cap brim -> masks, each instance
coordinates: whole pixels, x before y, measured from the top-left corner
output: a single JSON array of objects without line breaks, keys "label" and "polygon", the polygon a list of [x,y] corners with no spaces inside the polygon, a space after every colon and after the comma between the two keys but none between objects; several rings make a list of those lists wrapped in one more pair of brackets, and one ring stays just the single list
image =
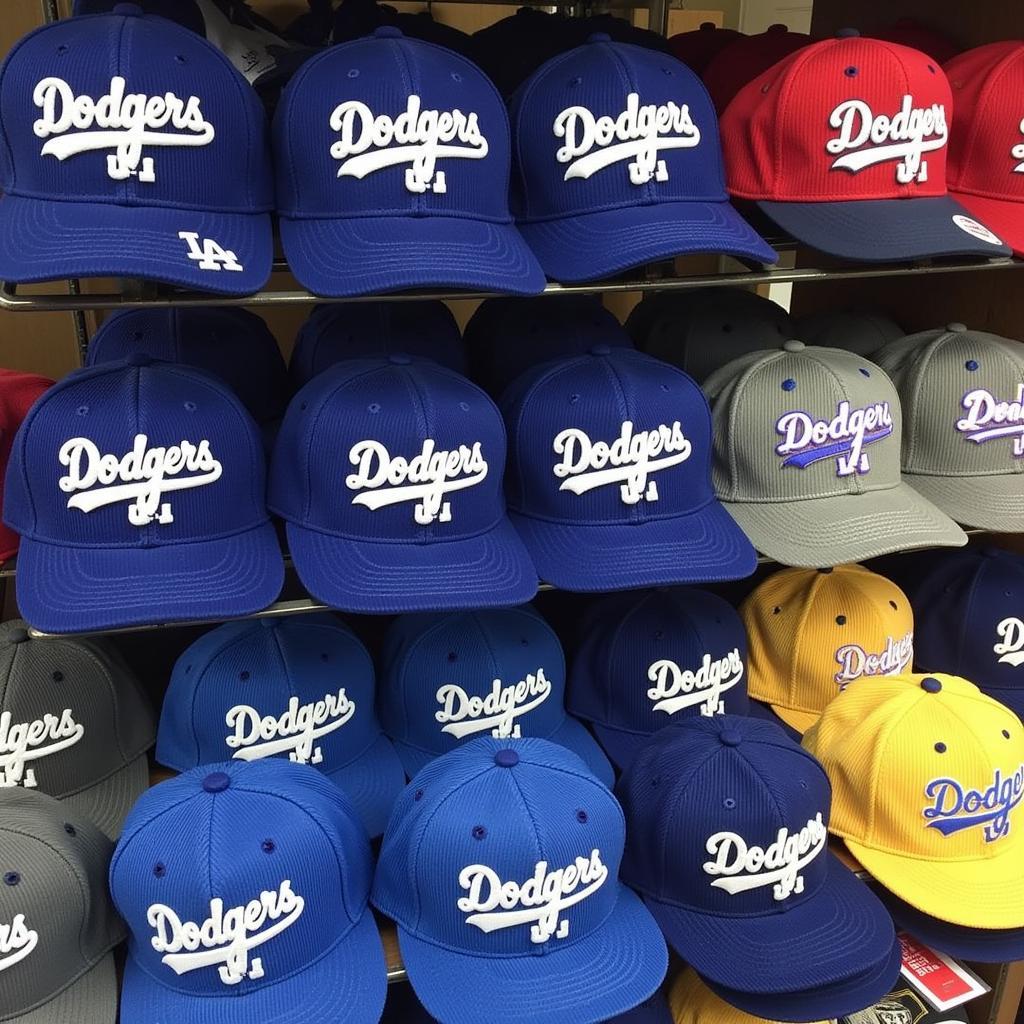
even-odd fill
[{"label": "cap brim", "polygon": [[753,573],[757,565],[756,553],[747,538],[717,501],[712,501],[693,514],[669,519],[654,519],[634,524],[581,525],[539,520],[510,511],[511,520],[526,544],[540,577],[559,588],[579,592],[594,592],[664,585],[721,581],[745,578]]},{"label": "cap brim", "polygon": [[324,955],[304,969],[280,981],[246,991],[244,982],[226,995],[193,995],[169,988],[137,964],[130,941],[124,972],[120,1020],[124,1022],[173,1022],[179,1024],[308,1024],[313,1020],[337,1024],[377,1024],[383,1012],[387,985],[387,967],[374,915],[367,909],[358,923]]},{"label": "cap brim", "polygon": [[343,297],[420,288],[463,288],[523,295],[539,294],[547,284],[542,269],[514,225],[452,217],[400,217],[390,216],[323,219],[279,219],[283,248],[295,277],[314,294],[327,297]]},{"label": "cap brim", "polygon": [[990,257],[1006,257],[1012,252],[1008,246],[985,241],[957,225],[953,218],[970,216],[965,208],[947,195],[923,198],[810,203],[758,201],[756,205],[783,230],[799,241],[824,253],[845,259],[869,262],[881,262],[956,255]]},{"label": "cap brim", "polygon": [[825,567],[855,562],[910,548],[939,546],[960,547],[967,543],[966,534],[949,518],[915,491],[902,483],[888,489],[786,502],[722,502],[759,551],[785,565],[797,567]]},{"label": "cap brim", "polygon": [[[81,202],[58,202],[7,195],[0,198],[0,278],[21,283],[84,277],[121,277],[142,278],[221,294],[248,295],[260,290],[269,279],[274,249],[270,215],[266,213],[247,214]],[[200,249],[207,238],[234,255],[242,270],[202,269],[187,240],[179,238],[179,232],[196,233]]]},{"label": "cap brim", "polygon": [[65,547],[23,538],[20,548],[16,589],[21,614],[36,629],[51,633],[80,632],[168,622],[223,619],[252,614],[276,600],[284,581],[283,561],[273,525],[268,521],[253,529],[215,540],[148,548],[91,548]]},{"label": "cap brim", "polygon": [[770,705],[772,712],[787,726],[794,732],[801,736],[817,722],[821,716],[820,712],[809,712],[787,708],[777,705]]},{"label": "cap brim", "polygon": [[799,744],[803,735],[777,714],[772,707],[752,698],[749,701],[748,717],[770,722],[778,726],[792,739]]},{"label": "cap brim", "polygon": [[769,264],[778,261],[778,255],[746,222],[728,202],[677,202],[615,209],[582,215],[520,224],[520,230],[549,277],[560,282],[576,282],[600,280],[636,266],[681,255],[703,253],[721,253]]},{"label": "cap brim", "polygon": [[537,592],[537,574],[519,538],[507,520],[501,520],[493,529],[469,538],[425,544],[376,543],[337,537],[288,523],[286,529],[292,559],[301,581],[317,599],[342,611],[379,614],[521,605],[531,600]]},{"label": "cap brim", "polygon": [[653,919],[636,895],[620,884],[618,902],[606,921],[594,932],[561,948],[550,942],[543,956],[534,955],[490,957],[464,954],[426,942],[399,926],[398,937],[403,960],[414,991],[431,1015],[447,1024],[521,1024],[526,1013],[531,1024],[584,1024],[613,1017],[634,1007],[658,989],[667,971],[668,959],[664,941]]},{"label": "cap brim", "polygon": [[661,992],[657,992],[642,1003],[630,1010],[611,1018],[606,1024],[673,1024],[673,1018],[666,999]]},{"label": "cap brim", "polygon": [[147,754],[143,753],[119,770],[88,789],[61,798],[62,802],[68,805],[115,841],[120,837],[125,818],[138,799],[149,787],[149,766]]},{"label": "cap brim", "polygon": [[114,955],[108,952],[85,973],[55,997],[36,1009],[8,1018],[15,1024],[116,1024],[118,1002],[118,986]]},{"label": "cap brim", "polygon": [[326,774],[348,795],[371,839],[383,834],[396,799],[404,787],[406,782],[405,771],[397,753],[385,735],[379,734],[372,744],[350,763]]},{"label": "cap brim", "polygon": [[903,473],[903,481],[957,522],[973,528],[1011,533],[1024,532],[1024,473],[1011,473],[999,475],[974,475],[959,477],[944,477]]},{"label": "cap brim", "polygon": [[975,218],[987,226],[1007,244],[1011,247],[1016,255],[1024,255],[1024,203],[965,194],[951,191],[950,195],[954,198]]}]

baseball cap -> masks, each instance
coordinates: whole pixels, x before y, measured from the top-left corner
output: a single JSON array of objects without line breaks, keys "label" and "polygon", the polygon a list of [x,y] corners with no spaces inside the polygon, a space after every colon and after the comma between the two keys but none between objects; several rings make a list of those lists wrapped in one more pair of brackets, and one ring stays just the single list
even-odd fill
[{"label": "baseball cap", "polygon": [[[831,792],[822,766],[774,725],[742,716],[689,717],[658,733],[633,759],[616,788],[627,818],[627,839],[622,878],[642,895],[674,950],[704,978],[756,998],[766,996],[783,1003],[790,992],[805,1001],[809,993],[834,1006],[834,1016],[863,1007],[886,993],[898,974],[898,963],[879,980],[865,973],[890,960],[895,938],[891,919],[873,892],[826,848]],[[842,989],[844,983],[864,977],[867,982]],[[813,1019],[783,1014],[778,1019]]]},{"label": "baseball cap", "polygon": [[[55,382],[42,376],[0,368],[0,508],[3,503],[4,479],[15,435],[32,405]],[[0,522],[0,562],[7,561],[16,555],[19,543],[18,534]]]},{"label": "baseball cap", "polygon": [[126,930],[111,905],[105,878],[113,848],[113,842],[74,810],[40,793],[16,787],[0,789],[0,861],[5,871],[0,889],[0,932],[5,937],[0,956],[0,1001],[4,1020],[24,1024],[116,1024],[118,986],[112,949],[123,939]]},{"label": "baseball cap", "polygon": [[155,717],[137,678],[113,648],[100,639],[83,640],[60,638],[33,641],[23,620],[16,619],[0,624],[0,788],[15,786],[38,790],[58,799],[116,840],[128,811],[150,782],[146,751],[155,743]]},{"label": "baseball cap", "polygon": [[568,704],[573,713],[591,723],[601,745],[619,769],[624,769],[653,733],[685,717],[747,713],[747,638],[737,613],[725,600],[707,591],[687,588],[668,588],[645,592],[613,595],[601,599],[587,611],[581,630],[582,642],[572,661]]},{"label": "baseball cap", "polygon": [[[873,38],[899,44],[919,50],[940,63],[945,64],[961,51],[962,47],[947,36],[909,17],[903,17],[890,24],[876,26],[872,31],[865,34]],[[957,106],[958,118],[963,114]]]},{"label": "baseball cap", "polygon": [[721,26],[717,26],[714,22],[707,21],[701,23],[698,29],[677,33],[670,37],[668,41],[671,51],[676,58],[687,66],[702,78],[708,65],[717,54],[743,35],[739,31]]},{"label": "baseball cap", "polygon": [[433,610],[521,604],[535,596],[538,578],[526,551],[506,516],[502,484],[507,439],[501,417],[490,398],[464,378],[431,361],[394,353],[385,360],[354,360],[341,363],[315,377],[297,393],[286,414],[272,460],[269,506],[285,520],[291,554],[300,579],[317,599],[342,610],[374,613]]},{"label": "baseball cap", "polygon": [[748,688],[751,696],[770,705],[773,712],[801,734],[814,723],[837,692],[867,676],[899,674],[911,670],[914,650],[914,617],[910,602],[896,584],[858,564],[819,569],[787,568],[768,577],[748,596],[739,610],[750,644]]},{"label": "baseball cap", "polygon": [[374,302],[318,305],[300,329],[288,368],[295,391],[315,376],[336,363],[351,359],[386,357],[397,352],[432,359],[458,373],[466,371],[466,354],[457,322],[448,307],[441,300],[413,300],[400,302]]},{"label": "baseball cap", "polygon": [[120,1011],[124,1020],[171,1020],[185,1024],[248,1024],[254,1020],[302,1024],[314,1019],[367,1024],[380,1020],[387,984],[383,949],[367,900],[373,868],[369,842],[353,806],[339,788],[312,767],[274,759],[204,765],[158,785],[144,795],[129,818],[110,867],[112,897],[130,931]]},{"label": "baseball cap", "polygon": [[115,13],[58,21],[31,32],[13,48],[0,71],[0,131],[7,145],[0,167],[0,278],[21,282],[96,276],[139,277],[226,294],[247,295],[263,287],[271,271],[273,191],[265,117],[260,101],[225,55],[197,34],[163,18],[147,16],[136,4],[118,4]]},{"label": "baseball cap", "polygon": [[586,355],[542,366],[521,376],[501,400],[510,442],[506,487],[511,517],[542,578],[565,590],[595,591],[742,578],[754,572],[757,557],[746,538],[714,498],[709,479],[710,421],[706,400],[693,380],[676,368],[630,349],[598,345]]},{"label": "baseball cap", "polygon": [[541,293],[545,285],[543,273],[513,224],[507,205],[509,158],[508,116],[498,91],[470,61],[449,50],[406,37],[395,26],[381,26],[371,37],[334,46],[309,60],[288,84],[276,111],[274,123],[281,239],[293,273],[308,289],[322,296],[346,296],[422,287],[463,287],[521,294]]},{"label": "baseball cap", "polygon": [[[719,997],[703,983],[693,968],[686,968],[678,974],[669,991],[669,1003],[675,1024],[772,1024],[734,1008]],[[819,1024],[836,1024],[835,1021],[824,1021]]]},{"label": "baseball cap", "polygon": [[1024,490],[1024,352],[1020,342],[973,330],[960,323],[906,337],[876,353],[877,361],[893,379],[906,414],[902,462],[904,480],[949,516],[969,526],[1011,532],[1024,530],[1021,506]]},{"label": "baseball cap", "polygon": [[655,993],[667,970],[667,951],[658,927],[637,896],[617,880],[625,837],[622,811],[612,795],[571,751],[542,739],[479,737],[432,761],[418,773],[397,802],[383,842],[372,894],[373,905],[397,922],[399,945],[412,988],[432,1015],[451,1024],[511,1024],[522,1020],[525,1006],[533,1024],[590,1024],[629,1010]]},{"label": "baseball cap", "polygon": [[842,349],[866,356],[870,356],[885,345],[905,336],[906,331],[886,314],[872,310],[824,310],[797,318],[794,337],[798,337],[806,344],[823,346]]},{"label": "baseball cap", "polygon": [[516,608],[402,616],[395,620],[388,631],[382,656],[381,719],[410,778],[436,757],[479,735],[499,737],[537,736],[570,749],[584,761],[592,773],[609,787],[615,782],[611,765],[585,727],[565,713],[566,661],[557,635],[534,609]]},{"label": "baseball cap", "polygon": [[952,107],[949,84],[939,64],[921,52],[891,43],[848,35],[805,46],[755,78],[739,91],[721,117],[729,190],[733,197],[751,200],[776,224],[799,241],[839,258],[876,262],[951,255],[1004,256],[1010,252],[1000,239],[946,193],[946,151]]},{"label": "baseball cap", "polygon": [[264,501],[265,458],[258,427],[228,386],[194,368],[153,361],[138,353],[125,360],[73,371],[36,403],[17,434],[7,471],[4,520],[21,535],[16,594],[22,614],[37,629],[53,633],[108,629],[143,623],[232,617],[255,613],[276,599],[283,582],[283,561]]},{"label": "baseball cap", "polygon": [[575,45],[572,21],[559,11],[549,11],[528,7],[520,7],[513,14],[475,32],[472,37],[472,58],[494,83],[504,97],[512,95],[521,83],[549,59]]},{"label": "baseball cap", "polygon": [[179,772],[225,760],[250,761],[282,756],[295,763],[312,765],[344,790],[371,837],[382,834],[395,799],[406,782],[402,766],[389,740],[383,735],[374,710],[375,691],[373,661],[355,634],[338,621],[299,616],[290,618],[228,623],[201,636],[182,653],[175,665],[162,708],[156,755],[158,762]]},{"label": "baseball cap", "polygon": [[764,32],[748,35],[739,34],[709,61],[701,76],[719,114],[725,110],[733,98],[747,83],[791,54],[813,42],[808,34],[789,31],[785,24],[771,24]]},{"label": "baseball cap", "polygon": [[804,737],[804,747],[820,758],[833,785],[835,812],[830,826],[874,879],[905,902],[942,921],[974,928],[1024,928],[1023,829],[1013,827],[1024,786],[1024,727],[1014,714],[962,678],[946,675],[907,675],[866,679],[840,693]]},{"label": "baseball cap", "polygon": [[901,428],[900,401],[893,383],[878,366],[853,353],[789,340],[778,350],[751,354],[727,365],[703,382],[713,408],[715,453],[713,479],[718,497],[761,553],[789,565],[810,567],[838,565],[918,546],[963,546],[967,536],[936,507],[901,481],[899,463]]},{"label": "baseball cap", "polygon": [[[172,20],[187,28],[201,36],[205,36],[206,31],[205,20],[197,0],[135,0],[138,5],[146,15],[153,15]],[[74,0],[72,10],[74,16],[111,13],[117,5],[116,0]]]},{"label": "baseball cap", "polygon": [[642,264],[689,253],[724,253],[764,263],[774,263],[778,256],[731,207],[726,193],[716,114],[697,76],[668,54],[612,40],[605,34],[596,33],[588,42],[548,61],[523,84],[509,103],[514,136],[512,204],[521,231],[549,277],[562,282],[594,281]]}]

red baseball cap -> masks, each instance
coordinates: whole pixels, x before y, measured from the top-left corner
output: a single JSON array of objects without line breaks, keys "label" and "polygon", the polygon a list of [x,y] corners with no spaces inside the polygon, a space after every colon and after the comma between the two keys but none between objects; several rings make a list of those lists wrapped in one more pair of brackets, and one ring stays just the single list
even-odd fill
[{"label": "red baseball cap", "polygon": [[917,49],[943,64],[961,52],[962,48],[944,35],[910,18],[902,18],[893,23],[877,27],[873,31],[864,33],[872,38],[891,42]]},{"label": "red baseball cap", "polygon": [[737,30],[719,27],[709,21],[702,23],[698,29],[676,34],[669,38],[668,42],[674,56],[702,78],[710,61],[723,49],[742,36]]},{"label": "red baseball cap", "polygon": [[1018,253],[1024,253],[1024,120],[1024,42],[1013,40],[989,44],[968,51],[956,57],[944,67],[952,88],[956,113],[949,145],[948,187],[951,193],[975,217],[985,222]]},{"label": "red baseball cap", "polygon": [[808,34],[790,32],[784,24],[773,24],[765,32],[748,36],[740,35],[710,60],[702,77],[717,110],[721,113],[741,89],[754,78],[794,52],[806,46],[812,41]]},{"label": "red baseball cap", "polygon": [[[0,505],[3,498],[7,467],[14,439],[20,425],[37,398],[52,385],[53,381],[44,377],[0,368]],[[16,555],[19,545],[19,535],[0,522],[0,562],[4,562]]]},{"label": "red baseball cap", "polygon": [[789,56],[745,86],[721,116],[721,130],[730,194],[754,201],[774,223],[798,240],[828,254],[848,259],[875,262],[952,255],[1007,256],[1010,251],[1000,239],[946,193],[946,153],[952,102],[949,84],[939,64],[918,50],[850,34],[812,44]]}]

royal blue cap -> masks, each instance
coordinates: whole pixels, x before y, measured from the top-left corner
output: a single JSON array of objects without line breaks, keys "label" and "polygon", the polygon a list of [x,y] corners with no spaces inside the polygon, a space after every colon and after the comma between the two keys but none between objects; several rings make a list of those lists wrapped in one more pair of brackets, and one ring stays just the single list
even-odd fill
[{"label": "royal blue cap", "polygon": [[742,622],[734,608],[718,596],[699,589],[675,588],[608,596],[589,608],[580,631],[583,641],[572,661],[567,703],[573,713],[591,723],[601,745],[618,768],[625,768],[651,734],[685,717],[747,713],[747,641]]},{"label": "royal blue cap", "polygon": [[311,380],[293,399],[280,430],[272,464],[269,505],[286,522],[289,547],[297,571],[306,588],[322,602],[347,611],[379,613],[522,604],[536,594],[537,576],[526,551],[506,517],[502,485],[506,443],[504,427],[494,403],[468,380],[433,362],[395,354],[386,360],[352,360],[335,366]]},{"label": "royal blue cap", "polygon": [[284,579],[283,561],[265,502],[265,457],[258,427],[230,388],[201,370],[137,357],[75,371],[48,390],[27,415],[14,441],[6,478],[3,520],[20,535],[16,599],[24,617],[39,630],[58,633],[105,629],[148,623],[226,618],[258,612],[277,597]]},{"label": "royal blue cap", "polygon": [[[145,14],[158,16],[172,20],[205,38],[206,32],[205,19],[197,0],[135,0],[136,4]],[[72,9],[74,16],[109,13],[118,5],[116,0],[74,0]]]},{"label": "royal blue cap", "polygon": [[506,489],[511,519],[525,542],[541,578],[567,590],[596,591],[743,578],[756,568],[756,553],[747,538],[714,496],[710,480],[711,420],[706,398],[691,377],[667,364],[626,348],[613,348],[537,368],[521,376],[501,399],[510,442]]},{"label": "royal blue cap", "polygon": [[382,1014],[387,983],[385,961],[377,927],[367,901],[374,868],[368,838],[351,803],[339,788],[310,767],[270,758],[263,761],[202,766],[150,789],[132,810],[110,866],[110,887],[114,903],[131,930],[121,1001],[121,1019],[134,1022],[164,1020],[190,1024],[250,1024],[255,1021],[303,1024],[318,1018],[350,1024],[376,1024]]},{"label": "royal blue cap", "polygon": [[281,238],[293,272],[305,286],[318,295],[345,296],[422,287],[463,287],[521,294],[536,294],[545,288],[543,272],[516,229],[508,209],[509,135],[507,112],[497,90],[469,60],[449,50],[403,36],[399,30],[384,25],[373,36],[332,47],[307,62],[287,86],[276,112],[274,125]]},{"label": "royal blue cap", "polygon": [[583,759],[594,774],[609,787],[615,781],[610,763],[582,724],[565,714],[565,659],[558,637],[535,610],[519,608],[402,616],[391,625],[384,646],[379,704],[382,724],[393,741],[410,778],[432,759],[477,736],[536,736],[567,747]]},{"label": "royal blue cap", "polygon": [[473,379],[497,399],[509,384],[522,373],[536,365],[589,352],[596,345],[633,348],[632,341],[615,317],[596,296],[568,294],[526,298],[492,298],[482,302],[466,325],[465,340],[471,363]]},{"label": "royal blue cap", "polygon": [[524,83],[510,102],[514,138],[512,200],[519,227],[549,277],[566,282],[597,280],[644,263],[688,253],[719,252],[771,264],[778,256],[730,206],[726,192],[716,113],[704,87],[694,73],[668,54],[595,36],[591,41],[547,62]]},{"label": "royal blue cap", "polygon": [[371,837],[382,834],[394,802],[405,783],[405,774],[394,748],[382,732],[374,710],[375,690],[373,661],[360,640],[340,622],[302,616],[285,619],[228,623],[198,638],[177,660],[162,707],[156,754],[158,762],[179,772],[228,759],[251,761],[277,756],[316,767],[345,791]]},{"label": "royal blue cap", "polygon": [[[519,1024],[526,1012],[532,1024],[591,1024],[630,1009],[656,991],[667,970],[667,951],[657,926],[636,895],[618,882],[618,868],[625,838],[622,812],[612,795],[571,751],[544,740],[480,737],[433,761],[417,774],[397,803],[384,838],[372,894],[373,905],[397,922],[399,945],[412,986],[430,1014],[448,1024]],[[518,754],[517,762],[505,768],[496,759],[505,750]]]},{"label": "royal blue cap", "polygon": [[[832,788],[818,761],[769,723],[737,715],[686,718],[658,732],[636,755],[616,788],[627,817],[628,839],[623,865],[623,879],[640,891],[674,949],[708,981],[758,996],[798,993],[839,984],[863,975],[866,984],[848,996],[863,1009],[885,994],[898,975],[898,965],[880,980],[866,973],[884,964],[892,949],[895,937],[890,917],[875,895],[828,850],[827,838]],[[825,1017],[853,1011],[833,1009]],[[775,1019],[810,1019],[784,1016]]]},{"label": "royal blue cap", "polygon": [[192,31],[134,10],[61,21],[34,30],[16,45],[0,70],[0,130],[5,144],[0,153],[0,278],[21,282],[96,276],[140,277],[227,294],[250,294],[264,285],[271,271],[273,190],[265,113],[256,95],[223,53]]},{"label": "royal blue cap", "polygon": [[411,300],[399,302],[389,301],[342,304],[323,304],[316,307],[299,332],[289,365],[293,387],[297,390],[315,376],[336,363],[351,359],[384,357],[398,352],[431,359],[459,373],[466,372],[466,355],[458,325],[449,308],[441,300]]}]

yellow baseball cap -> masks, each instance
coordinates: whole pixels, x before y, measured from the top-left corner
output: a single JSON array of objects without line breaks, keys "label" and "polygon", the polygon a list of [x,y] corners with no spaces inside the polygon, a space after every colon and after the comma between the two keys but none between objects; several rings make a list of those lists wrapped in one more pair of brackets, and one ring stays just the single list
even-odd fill
[{"label": "yellow baseball cap", "polygon": [[844,838],[848,848],[874,878],[903,901],[940,921],[977,929],[1024,928],[1024,725],[1009,709],[981,693],[972,683],[956,676],[909,674],[901,676],[864,679],[840,693],[804,737],[802,745],[822,762],[834,790],[829,830]]},{"label": "yellow baseball cap", "polygon": [[[692,968],[686,968],[678,976],[670,989],[669,1002],[675,1024],[772,1024],[763,1019],[746,1013],[729,1005],[706,986]],[[831,1021],[826,1024],[836,1024]]]},{"label": "yellow baseball cap", "polygon": [[854,564],[827,569],[788,568],[770,576],[749,595],[739,611],[749,639],[748,670],[748,691],[751,698],[767,703],[780,718],[801,733],[811,726],[836,694],[847,685],[865,677],[910,671],[913,652],[913,613],[908,599],[894,583],[862,566]]}]

